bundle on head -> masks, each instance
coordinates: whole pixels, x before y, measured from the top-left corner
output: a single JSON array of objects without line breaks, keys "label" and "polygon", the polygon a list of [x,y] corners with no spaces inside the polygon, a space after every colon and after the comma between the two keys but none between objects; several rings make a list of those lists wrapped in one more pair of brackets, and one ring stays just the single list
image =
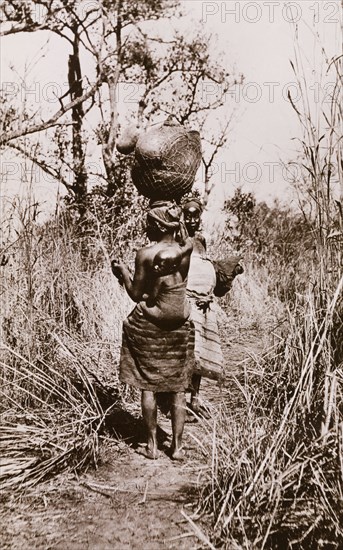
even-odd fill
[{"label": "bundle on head", "polygon": [[139,135],[134,147],[135,157],[131,174],[133,182],[141,194],[153,200],[174,200],[178,201],[187,193],[191,191],[201,160],[201,144],[199,131],[187,131],[183,126],[169,119],[163,123],[150,128]]},{"label": "bundle on head", "polygon": [[181,207],[177,205],[174,201],[151,201],[149,210],[147,214],[147,219],[148,225],[157,226],[158,229],[163,232],[167,231],[174,232],[176,239],[182,247],[185,243],[186,236],[184,232],[183,225],[181,221],[181,216],[182,212]]},{"label": "bundle on head", "polygon": [[168,229],[172,229],[174,230],[179,228],[181,215],[181,208],[173,202],[169,201],[154,201],[156,202],[151,202],[149,210],[147,214],[147,218],[148,222],[156,222]]}]

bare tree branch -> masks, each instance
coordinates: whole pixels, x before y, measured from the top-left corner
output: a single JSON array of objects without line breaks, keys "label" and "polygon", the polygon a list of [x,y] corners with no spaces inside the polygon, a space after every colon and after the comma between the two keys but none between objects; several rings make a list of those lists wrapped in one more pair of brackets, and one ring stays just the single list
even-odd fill
[{"label": "bare tree branch", "polygon": [[66,181],[57,170],[54,170],[50,167],[42,160],[40,160],[29,152],[21,147],[21,146],[15,143],[8,143],[9,147],[19,152],[23,157],[28,159],[35,164],[50,176],[62,183],[68,190],[72,190],[73,186]]},{"label": "bare tree branch", "polygon": [[211,180],[210,170],[215,158],[220,150],[225,144],[227,142],[228,136],[227,132],[230,125],[232,121],[232,115],[226,122],[220,133],[218,137],[214,142],[213,139],[210,143],[215,146],[208,161],[205,161],[204,157],[202,157],[202,161],[205,169],[204,180],[205,191],[204,196],[204,203],[206,204],[209,196],[214,186],[214,183],[211,184],[210,180]]},{"label": "bare tree branch", "polygon": [[3,30],[0,31],[0,36],[4,36],[11,35],[24,32],[34,32],[40,30],[46,30],[49,28],[48,27],[45,22],[44,24],[33,23],[29,25],[25,24],[27,23],[23,23],[19,25],[13,25],[11,28]]},{"label": "bare tree branch", "polygon": [[102,74],[96,81],[91,88],[80,97],[75,99],[64,106],[59,110],[51,117],[47,120],[40,123],[32,124],[20,129],[5,133],[4,135],[0,136],[0,145],[3,145],[16,138],[27,135],[43,131],[55,125],[58,120],[62,116],[67,112],[76,106],[81,104],[93,96],[96,91],[102,83],[103,79]]}]

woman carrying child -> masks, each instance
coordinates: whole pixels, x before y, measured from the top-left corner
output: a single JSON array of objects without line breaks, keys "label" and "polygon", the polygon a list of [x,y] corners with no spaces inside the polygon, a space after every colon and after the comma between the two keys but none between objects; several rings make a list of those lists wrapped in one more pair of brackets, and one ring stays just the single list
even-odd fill
[{"label": "woman carrying child", "polygon": [[120,380],[142,390],[142,415],[147,427],[148,435],[147,445],[143,454],[147,457],[153,459],[158,457],[157,440],[157,407],[156,394],[168,392],[172,395],[171,418],[173,435],[171,449],[171,458],[177,460],[183,458],[182,440],[186,411],[186,403],[185,392],[189,386],[194,366],[194,324],[188,319],[189,313],[186,297],[186,283],[192,249],[192,241],[184,233],[180,224],[181,208],[170,202],[160,202],[151,206],[147,216],[147,237],[153,243],[137,251],[135,263],[135,272],[132,279],[128,269],[124,264],[112,262],[112,271],[124,285],[130,297],[137,305],[123,324],[123,338],[120,362]]}]

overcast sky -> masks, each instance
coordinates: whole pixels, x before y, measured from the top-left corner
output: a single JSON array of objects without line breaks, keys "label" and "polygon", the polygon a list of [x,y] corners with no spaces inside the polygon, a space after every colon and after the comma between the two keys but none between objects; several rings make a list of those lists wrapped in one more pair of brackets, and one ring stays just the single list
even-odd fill
[{"label": "overcast sky", "polygon": [[340,1],[311,1],[301,0],[292,2],[276,1],[202,1],[186,0],[185,4],[190,13],[199,14],[207,30],[217,34],[219,47],[228,52],[238,71],[244,73],[245,81],[242,87],[236,87],[228,99],[237,103],[238,108],[235,126],[230,137],[228,150],[219,162],[218,173],[224,193],[231,193],[233,185],[238,181],[248,189],[253,188],[258,198],[285,197],[294,169],[289,174],[282,163],[296,159],[299,144],[292,138],[301,136],[298,120],[289,103],[287,96],[288,89],[294,98],[300,100],[299,91],[290,61],[294,59],[294,40],[296,29],[303,58],[304,71],[314,112],[321,109],[321,100],[327,100],[330,89],[330,78],[325,76],[321,48],[324,47],[329,58],[342,52],[342,45]]},{"label": "overcast sky", "polygon": [[[217,200],[221,201],[232,193],[239,184],[246,190],[253,189],[259,199],[286,198],[290,178],[281,163],[296,159],[298,144],[292,139],[301,135],[297,119],[287,99],[288,89],[296,99],[298,90],[289,60],[294,58],[294,37],[296,24],[310,96],[314,108],[320,108],[320,103],[329,91],[330,82],[323,74],[323,60],[320,51],[323,45],[329,58],[341,52],[341,21],[340,0],[300,0],[291,2],[268,0],[253,1],[245,0],[210,1],[184,0],[182,3],[188,15],[181,24],[186,31],[194,30],[194,21],[201,21],[206,31],[217,36],[218,49],[227,52],[230,68],[235,67],[237,73],[243,73],[245,80],[243,86],[233,88],[227,98],[228,109],[235,109],[235,119],[228,141],[228,147],[217,159],[216,166]],[[53,89],[66,91],[66,60],[68,52],[67,44],[53,38],[46,44],[48,33],[30,33],[6,37],[2,42],[1,53],[2,68],[1,73],[1,82],[20,82],[19,77],[25,67],[29,82],[37,83],[31,94],[37,93],[46,108],[56,108],[58,104],[53,103]],[[57,188],[50,183],[40,181],[37,185],[37,194],[53,202]],[[2,194],[18,188],[18,179],[14,175],[6,185],[2,182]],[[322,95],[318,94],[318,87],[322,87]],[[12,63],[14,72],[9,68]]]}]

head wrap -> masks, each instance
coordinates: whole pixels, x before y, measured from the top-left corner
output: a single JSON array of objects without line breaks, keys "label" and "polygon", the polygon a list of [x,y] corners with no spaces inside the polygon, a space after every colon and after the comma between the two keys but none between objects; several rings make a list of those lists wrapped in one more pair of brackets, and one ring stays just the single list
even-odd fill
[{"label": "head wrap", "polygon": [[200,211],[201,214],[203,210],[203,204],[200,198],[190,196],[192,197],[185,197],[182,201],[182,209],[183,211],[191,207],[195,208]]},{"label": "head wrap", "polygon": [[153,221],[157,222],[163,226],[168,229],[179,229],[181,214],[181,208],[174,203],[170,201],[158,201],[151,204],[147,216],[148,221]]}]

